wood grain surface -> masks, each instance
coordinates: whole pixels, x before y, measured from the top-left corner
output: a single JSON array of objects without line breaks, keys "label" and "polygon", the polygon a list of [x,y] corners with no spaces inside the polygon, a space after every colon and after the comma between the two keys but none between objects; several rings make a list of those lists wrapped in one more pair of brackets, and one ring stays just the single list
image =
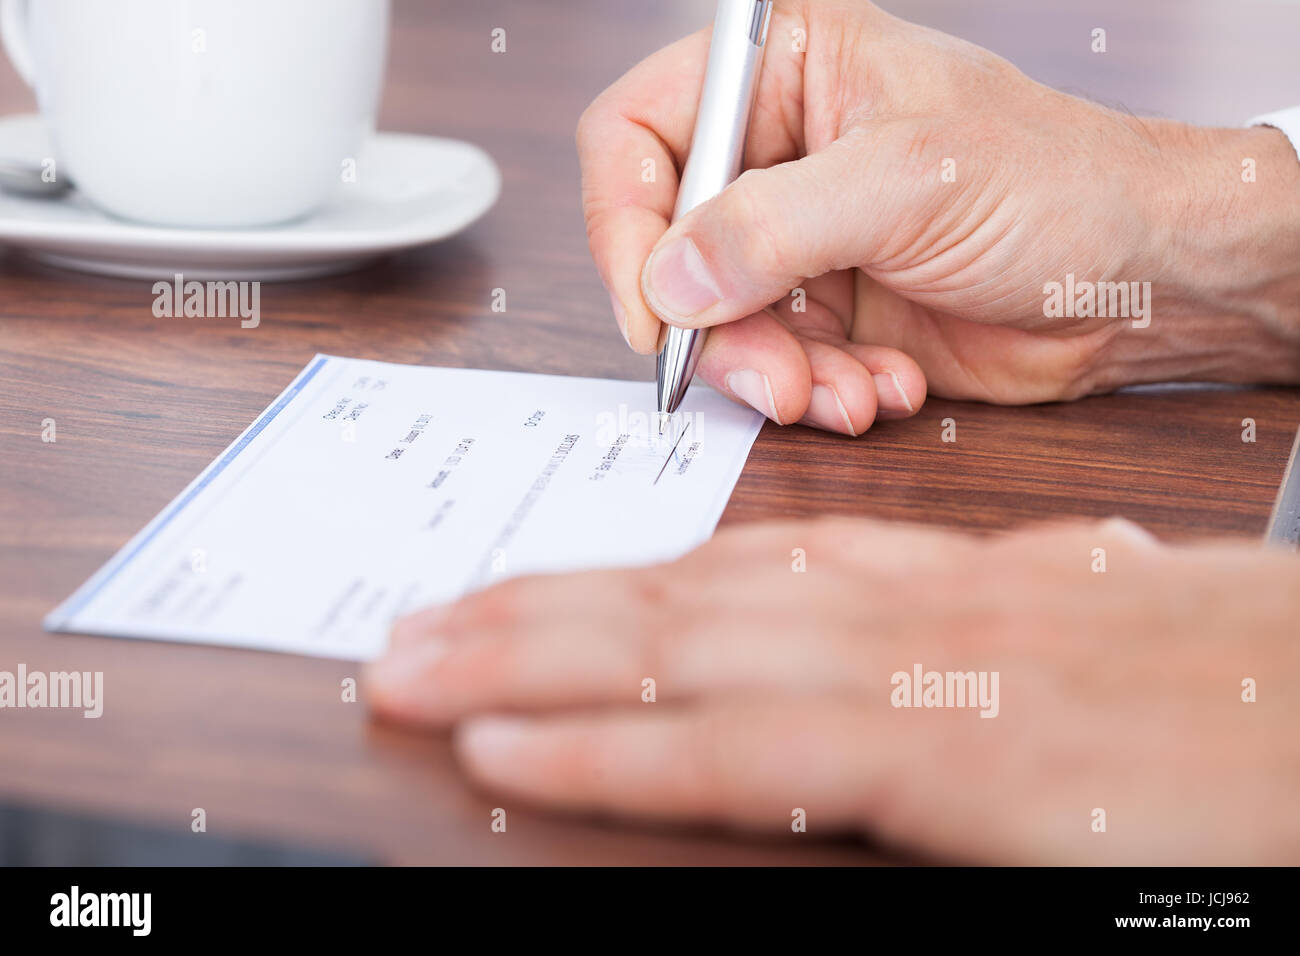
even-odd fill
[{"label": "wood grain surface", "polygon": [[[642,56],[710,20],[712,3],[617,0],[428,2],[399,0],[380,126],[387,129],[462,137],[486,146],[503,168],[505,192],[489,217],[456,239],[329,280],[263,286],[261,327],[244,331],[234,320],[155,319],[151,282],[92,277],[36,264],[10,248],[0,256],[0,669],[103,670],[107,706],[99,721],[60,711],[0,711],[0,792],[6,797],[115,814],[188,833],[191,808],[205,808],[210,831],[347,849],[396,863],[870,863],[884,859],[862,843],[675,830],[556,818],[512,807],[508,837],[489,833],[491,797],[466,787],[443,739],[371,724],[362,705],[341,705],[338,688],[355,664],[235,650],[43,634],[39,620],[136,532],[251,421],[316,351],[401,362],[634,378],[652,378],[652,363],[625,350],[586,249],[572,130],[585,103]],[[1074,403],[1009,409],[931,400],[913,420],[879,425],[856,441],[796,428],[765,427],[724,518],[725,523],[791,515],[852,514],[987,530],[1070,516],[1125,515],[1167,538],[1261,535],[1300,415],[1295,389],[1176,388],[1124,393]],[[1300,6],[1271,2],[959,0],[899,0],[890,10],[990,46],[1045,82],[1135,110],[1223,125],[1300,100],[1292,59]],[[32,110],[33,98],[5,64],[0,64],[0,113]],[[1109,53],[1091,54],[1087,36],[1097,26],[1108,29]],[[508,53],[489,52],[492,28],[508,29]],[[508,312],[490,311],[492,289],[507,289]],[[57,420],[58,443],[40,441],[44,418]],[[957,421],[958,442],[941,442],[941,420]],[[1240,441],[1243,418],[1257,421],[1258,442]]]}]

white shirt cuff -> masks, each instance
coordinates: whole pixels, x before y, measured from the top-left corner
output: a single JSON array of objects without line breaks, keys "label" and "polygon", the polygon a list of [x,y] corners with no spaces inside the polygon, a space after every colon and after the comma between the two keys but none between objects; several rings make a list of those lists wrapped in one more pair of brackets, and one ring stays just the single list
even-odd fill
[{"label": "white shirt cuff", "polygon": [[1247,126],[1268,126],[1276,128],[1283,132],[1289,139],[1300,159],[1300,107],[1293,107],[1255,117],[1248,121]]}]

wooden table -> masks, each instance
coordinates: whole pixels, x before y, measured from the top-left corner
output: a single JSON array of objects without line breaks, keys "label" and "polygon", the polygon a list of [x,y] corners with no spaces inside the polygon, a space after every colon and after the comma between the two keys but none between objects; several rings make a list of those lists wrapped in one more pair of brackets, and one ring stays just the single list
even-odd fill
[{"label": "wooden table", "polygon": [[[0,711],[0,793],[8,797],[119,815],[188,833],[192,807],[206,809],[209,831],[350,849],[393,862],[490,863],[869,862],[878,858],[857,844],[637,828],[551,818],[512,808],[508,836],[489,833],[491,798],[466,788],[443,740],[371,724],[362,705],[341,704],[338,689],[352,664],[234,650],[43,634],[38,622],[164,505],[243,428],[317,351],[403,362],[649,379],[653,366],[623,348],[585,246],[572,135],[578,113],[600,89],[643,55],[709,20],[711,3],[619,0],[425,2],[398,0],[382,127],[463,137],[486,146],[504,168],[505,188],[497,209],[465,235],[343,277],[262,288],[262,325],[246,331],[230,320],[156,319],[150,282],[84,276],[32,263],[11,250],[0,257],[0,669],[104,670],[107,708],[99,721],[66,711]],[[993,530],[1037,519],[1123,514],[1170,538],[1261,535],[1300,413],[1296,390],[1180,389],[1099,397],[1072,404],[1013,409],[930,401],[914,420],[878,425],[856,442],[796,427],[764,429],[723,521],[834,512]],[[1040,0],[898,0],[894,11],[991,46],[1041,80],[1134,109],[1224,125],[1296,101],[1292,49],[1300,8],[1269,1]],[[0,65],[0,112],[32,109],[32,99],[6,65]],[[1091,54],[1088,35],[1096,25],[1108,29],[1108,54]],[[960,425],[956,444],[940,441],[940,421],[950,416]],[[489,52],[493,27],[507,28],[508,53]],[[507,289],[508,313],[490,311],[491,289]],[[40,441],[44,418],[57,420],[57,444]],[[1241,442],[1243,418],[1257,421],[1258,442]]]}]

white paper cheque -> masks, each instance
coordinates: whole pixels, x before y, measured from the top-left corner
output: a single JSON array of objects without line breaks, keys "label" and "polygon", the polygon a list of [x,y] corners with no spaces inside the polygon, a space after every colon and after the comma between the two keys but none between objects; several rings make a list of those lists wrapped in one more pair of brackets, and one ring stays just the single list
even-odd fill
[{"label": "white paper cheque", "polygon": [[652,383],[412,366],[318,355],[255,422],[119,553],[45,620],[49,630],[220,644],[349,659],[367,659],[382,653],[393,618],[520,574],[651,563],[679,557],[711,536],[762,424],[762,416],[697,383],[668,435],[659,437]]}]

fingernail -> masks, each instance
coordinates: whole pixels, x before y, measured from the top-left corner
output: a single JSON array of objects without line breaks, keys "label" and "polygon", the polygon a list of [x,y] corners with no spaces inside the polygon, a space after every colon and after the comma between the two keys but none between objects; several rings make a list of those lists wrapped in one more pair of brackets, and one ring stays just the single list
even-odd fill
[{"label": "fingernail", "polygon": [[627,315],[625,310],[617,296],[611,292],[611,301],[613,313],[620,331],[626,343],[630,345],[627,326]]},{"label": "fingernail", "polygon": [[808,422],[822,428],[851,435],[856,435],[856,431],[844,405],[836,391],[831,387],[819,384],[813,386],[809,405],[805,417]]},{"label": "fingernail", "polygon": [[778,424],[782,424],[776,412],[775,401],[771,385],[767,376],[752,370],[747,369],[732,372],[725,378],[725,386],[734,395]]},{"label": "fingernail", "polygon": [[531,725],[527,719],[510,717],[481,717],[464,722],[457,735],[457,745],[462,754],[477,762],[492,764],[510,763],[527,741]]},{"label": "fingernail", "polygon": [[882,411],[903,414],[912,414],[915,410],[906,393],[896,372],[890,371],[873,374],[873,379],[877,393],[878,409]]},{"label": "fingernail", "polygon": [[1113,516],[1102,522],[1102,530],[1127,540],[1132,544],[1147,546],[1158,544],[1158,539],[1146,529],[1132,521],[1119,516]]},{"label": "fingernail", "polygon": [[674,240],[653,252],[643,271],[642,284],[647,304],[665,320],[682,322],[712,306],[722,298],[721,292],[698,249],[688,236]]},{"label": "fingernail", "polygon": [[446,642],[436,637],[414,644],[407,644],[392,648],[382,657],[367,664],[363,671],[363,681],[369,689],[390,699],[399,698],[421,684],[421,680],[447,655],[449,648]]}]

